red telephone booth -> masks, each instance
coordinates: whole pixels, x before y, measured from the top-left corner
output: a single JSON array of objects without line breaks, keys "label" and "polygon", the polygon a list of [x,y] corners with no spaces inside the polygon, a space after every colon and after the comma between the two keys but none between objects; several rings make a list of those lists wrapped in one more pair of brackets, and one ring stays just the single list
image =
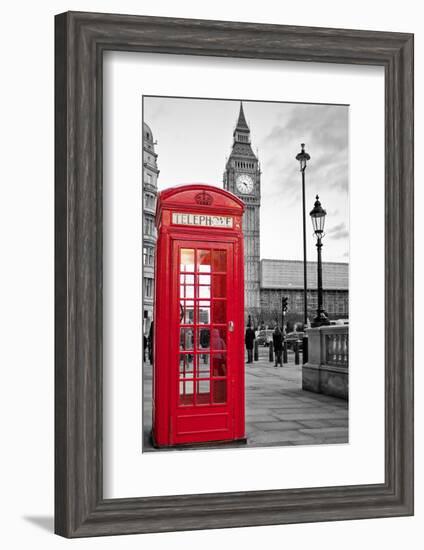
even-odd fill
[{"label": "red telephone booth", "polygon": [[244,415],[244,291],[243,242],[242,226],[243,202],[234,195],[222,189],[211,186],[194,184],[167,189],[159,194],[156,213],[156,222],[158,233],[155,275],[153,412],[153,439],[156,447],[215,441],[243,440],[245,435]]}]

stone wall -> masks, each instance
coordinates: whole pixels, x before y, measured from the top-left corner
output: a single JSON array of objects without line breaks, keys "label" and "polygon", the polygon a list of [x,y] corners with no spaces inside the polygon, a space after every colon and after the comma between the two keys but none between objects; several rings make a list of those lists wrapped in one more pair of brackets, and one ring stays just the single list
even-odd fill
[{"label": "stone wall", "polygon": [[349,391],[348,376],[348,368],[349,364],[348,329],[348,325],[337,325],[307,329],[308,341],[308,362],[302,368],[302,389],[310,391],[330,395],[347,400]]}]

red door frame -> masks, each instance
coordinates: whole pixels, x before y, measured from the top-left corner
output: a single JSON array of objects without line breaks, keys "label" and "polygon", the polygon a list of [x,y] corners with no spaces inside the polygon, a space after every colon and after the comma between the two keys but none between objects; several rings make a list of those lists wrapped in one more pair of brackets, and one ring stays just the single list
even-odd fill
[{"label": "red door frame", "polygon": [[[156,253],[155,315],[154,320],[155,337],[153,389],[153,439],[156,446],[168,446],[198,443],[210,441],[239,440],[244,439],[244,275],[243,240],[241,221],[244,206],[238,198],[224,190],[203,185],[191,185],[163,192],[159,195],[156,222],[159,231]],[[227,405],[210,404],[193,407],[182,407],[178,406],[179,354],[179,280],[175,248],[182,245],[189,248],[190,243],[212,248],[216,245],[226,246],[228,252],[233,247],[233,254],[227,253],[227,271],[232,268],[231,281],[227,281],[227,299],[228,305],[227,328],[229,319],[234,321],[234,330],[231,334],[231,349],[227,364]],[[173,211],[183,210],[193,213],[206,213],[216,215],[232,215],[234,222],[231,228],[177,226],[171,223]],[[208,192],[214,199],[214,208],[196,205],[194,199],[200,190]],[[177,422],[183,417],[189,424],[191,415],[195,429],[185,434],[178,433]],[[222,416],[213,428],[213,414],[227,414],[228,423],[225,431],[218,429],[223,420]],[[198,427],[202,419],[197,409],[205,410],[203,429]],[[183,200],[178,204],[178,194],[182,194]],[[230,286],[232,295],[228,296]]]},{"label": "red door frame", "polygon": [[[210,321],[207,325],[211,330],[215,328],[224,329],[225,337],[226,378],[226,403],[216,403],[185,405],[179,403],[179,387],[181,380],[179,374],[180,342],[180,327],[179,314],[180,294],[179,275],[173,269],[174,279],[172,287],[171,302],[175,305],[171,319],[172,334],[170,340],[170,357],[174,358],[171,364],[170,382],[171,386],[170,392],[171,404],[170,441],[171,445],[209,441],[233,440],[235,431],[235,414],[239,373],[237,368],[233,368],[237,363],[237,338],[233,338],[235,332],[229,330],[229,321],[235,322],[237,302],[228,298],[234,295],[234,246],[236,242],[232,239],[221,240],[203,235],[202,240],[182,239],[172,238],[172,262],[174,266],[178,265],[180,250],[185,249],[201,250],[212,251],[226,251],[225,277],[226,281],[226,294],[222,301],[226,306],[225,323],[218,323]],[[199,385],[197,381],[196,372],[201,354],[198,350],[197,335],[195,334],[196,343],[193,347],[193,389]],[[209,376],[201,378],[204,382],[209,381],[209,395],[212,396],[214,381],[219,382],[213,376],[212,357],[214,356],[212,346],[210,346],[209,361]],[[194,298],[194,321],[193,326],[196,334],[203,325],[198,324],[198,312],[196,306],[198,298]],[[210,302],[211,312],[216,299],[215,296]],[[217,274],[211,270],[212,279]],[[189,325],[183,323],[183,327],[190,329]],[[193,286],[197,291],[197,280]],[[196,388],[194,395],[198,393]],[[192,354],[183,353],[188,356]]]}]

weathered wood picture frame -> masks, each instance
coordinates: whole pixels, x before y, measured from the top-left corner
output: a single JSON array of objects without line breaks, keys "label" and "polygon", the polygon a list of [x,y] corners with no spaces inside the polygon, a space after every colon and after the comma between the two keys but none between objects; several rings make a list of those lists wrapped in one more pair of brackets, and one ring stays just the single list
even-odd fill
[{"label": "weathered wood picture frame", "polygon": [[[231,22],[69,12],[56,16],[55,61],[55,324],[55,532],[66,537],[78,537],[336,520],[413,515],[413,35],[400,33],[314,28]],[[131,51],[384,66],[385,73],[385,312],[385,482],[381,484],[119,499],[104,499],[102,485],[102,95],[102,55],[107,50]]]}]

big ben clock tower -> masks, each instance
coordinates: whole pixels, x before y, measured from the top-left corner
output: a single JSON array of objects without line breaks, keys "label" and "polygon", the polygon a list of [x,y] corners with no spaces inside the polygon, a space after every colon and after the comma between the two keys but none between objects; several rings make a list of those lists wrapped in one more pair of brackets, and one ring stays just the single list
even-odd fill
[{"label": "big ben clock tower", "polygon": [[254,319],[258,317],[260,306],[260,179],[261,173],[258,159],[251,148],[250,135],[250,130],[246,121],[241,102],[239,117],[233,133],[233,144],[231,153],[227,161],[224,174],[224,189],[235,194],[244,201],[246,209],[243,218],[244,250],[245,262],[244,266],[245,284],[245,312],[246,322],[249,314]]}]

